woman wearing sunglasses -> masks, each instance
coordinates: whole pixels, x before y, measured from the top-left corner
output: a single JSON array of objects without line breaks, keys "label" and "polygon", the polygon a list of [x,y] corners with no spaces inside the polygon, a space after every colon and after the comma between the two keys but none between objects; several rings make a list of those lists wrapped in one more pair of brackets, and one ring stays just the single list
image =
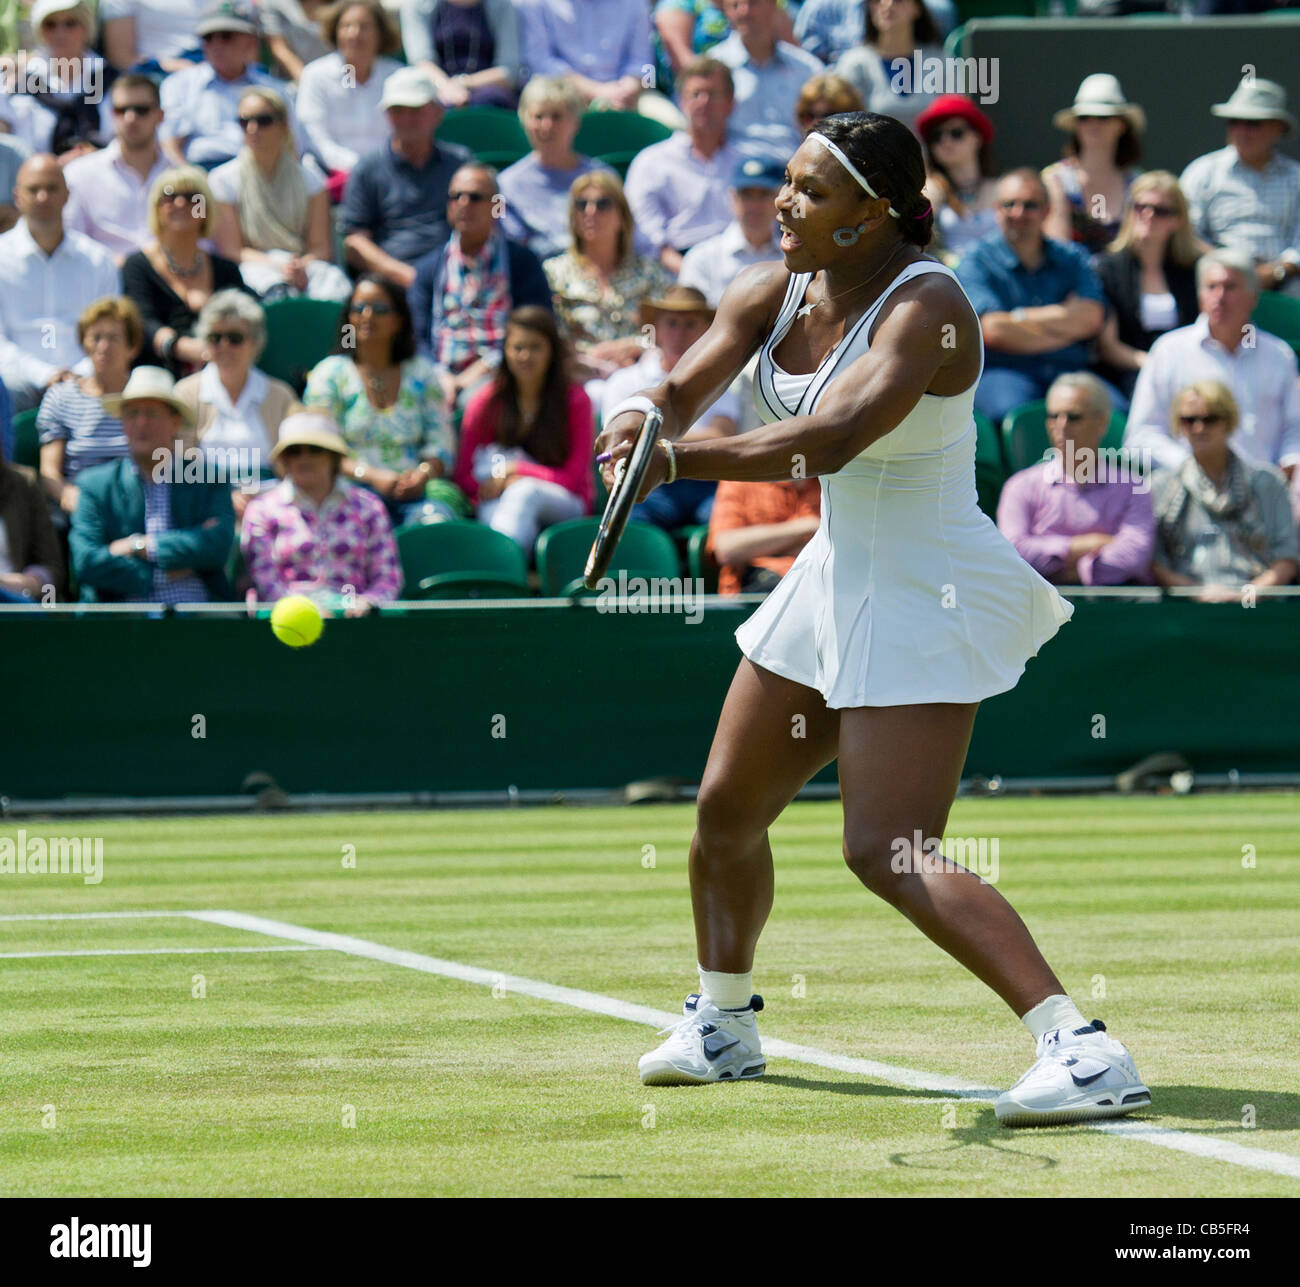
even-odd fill
[{"label": "woman wearing sunglasses", "polygon": [[674,280],[657,260],[634,253],[635,224],[620,181],[614,173],[593,171],[574,180],[569,199],[570,250],[545,261],[544,266],[565,338],[577,353],[579,375],[588,381],[587,391],[594,404],[599,402],[599,385],[610,373],[637,360],[643,351],[639,326],[639,308],[642,298],[660,296]]},{"label": "woman wearing sunglasses", "polygon": [[213,295],[200,314],[197,329],[207,360],[201,371],[177,383],[175,395],[193,411],[199,443],[210,457],[224,456],[228,475],[236,489],[232,497],[237,520],[242,517],[250,495],[257,491],[260,477],[270,471],[271,454],[284,418],[300,406],[293,388],[254,367],[266,343],[265,314],[258,303],[240,290],[227,290]]},{"label": "woman wearing sunglasses", "polygon": [[215,201],[203,170],[187,166],[166,170],[156,178],[149,197],[149,220],[154,239],[124,261],[122,269],[123,293],[137,305],[145,325],[144,363],[162,365],[178,378],[198,370],[205,361],[203,344],[194,334],[199,312],[214,293],[232,288],[246,290],[237,264],[223,256],[206,252],[199,243],[211,233],[215,220]]},{"label": "woman wearing sunglasses", "polygon": [[369,491],[344,477],[343,464],[349,450],[333,423],[321,413],[299,412],[286,418],[271,457],[283,481],[248,503],[239,543],[258,599],[270,603],[288,594],[307,594],[326,609],[340,610],[347,616],[363,615],[375,604],[397,599],[403,581],[396,544],[383,503]]},{"label": "woman wearing sunglasses", "polygon": [[954,94],[940,96],[918,115],[916,124],[923,143],[928,177],[924,191],[935,213],[935,241],[929,249],[952,268],[971,245],[996,230],[996,173],[992,155],[993,123],[970,98]]},{"label": "woman wearing sunglasses", "polygon": [[239,156],[211,171],[210,184],[218,202],[216,240],[220,252],[240,264],[245,283],[262,298],[303,295],[315,299],[343,301],[351,294],[348,276],[334,264],[328,195],[324,183],[303,166],[296,153],[285,99],[276,91],[261,87],[245,91],[238,103],[238,118],[245,142]]},{"label": "woman wearing sunglasses", "polygon": [[1192,453],[1177,469],[1157,472],[1151,491],[1157,531],[1151,571],[1158,586],[1202,586],[1199,598],[1208,602],[1240,600],[1245,586],[1287,585],[1294,581],[1300,557],[1286,486],[1276,468],[1247,461],[1231,448],[1229,440],[1239,421],[1239,408],[1230,390],[1219,381],[1205,380],[1184,387],[1171,402],[1171,429],[1175,438],[1184,437]]},{"label": "woman wearing sunglasses", "polygon": [[341,472],[379,494],[387,504],[396,524],[434,517],[473,517],[467,498],[448,480],[455,458],[455,443],[439,371],[433,361],[417,353],[413,323],[405,293],[386,277],[367,273],[358,278],[340,324],[334,353],[320,361],[309,375],[303,400],[308,407],[318,409],[337,425],[349,451]]},{"label": "woman wearing sunglasses", "polygon": [[1131,187],[1118,237],[1093,263],[1108,300],[1107,320],[1098,338],[1096,373],[1132,397],[1139,370],[1152,346],[1162,333],[1194,323],[1199,311],[1194,266],[1205,247],[1196,239],[1190,224],[1187,202],[1173,173],[1152,171],[1137,178]]}]

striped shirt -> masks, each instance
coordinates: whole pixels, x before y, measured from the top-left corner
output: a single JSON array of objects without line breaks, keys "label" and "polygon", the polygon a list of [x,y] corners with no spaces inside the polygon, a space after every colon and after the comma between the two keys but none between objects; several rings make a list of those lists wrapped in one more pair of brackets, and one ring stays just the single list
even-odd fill
[{"label": "striped shirt", "polygon": [[78,380],[66,380],[51,386],[44,395],[37,413],[36,425],[41,445],[56,441],[65,441],[64,478],[71,483],[83,469],[120,458],[128,454],[128,447],[120,419],[109,414],[104,408],[102,400],[83,391]]},{"label": "striped shirt", "polygon": [[1212,245],[1239,249],[1258,261],[1274,261],[1287,252],[1285,257],[1300,263],[1300,162],[1276,153],[1263,170],[1256,170],[1242,163],[1232,145],[1193,160],[1184,171],[1179,182],[1188,202],[1193,230]]},{"label": "striped shirt", "polygon": [[192,571],[188,576],[173,578],[156,561],[156,537],[172,530],[169,483],[143,482],[146,512],[146,537],[148,541],[148,557],[152,565],[153,581],[151,601],[169,604],[207,602],[210,596],[202,580]]}]

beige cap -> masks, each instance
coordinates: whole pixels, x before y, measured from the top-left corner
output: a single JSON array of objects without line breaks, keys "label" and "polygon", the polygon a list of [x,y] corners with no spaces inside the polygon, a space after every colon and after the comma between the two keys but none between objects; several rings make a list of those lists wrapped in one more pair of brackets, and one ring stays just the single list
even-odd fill
[{"label": "beige cap", "polygon": [[133,370],[123,391],[119,394],[105,396],[102,400],[103,406],[109,414],[120,418],[123,407],[128,403],[146,400],[160,401],[172,407],[187,425],[192,425],[194,417],[190,407],[175,395],[175,380],[167,370],[153,366],[141,366]]},{"label": "beige cap", "polygon": [[270,454],[273,462],[278,461],[284,450],[291,446],[316,446],[345,458],[349,453],[349,448],[340,435],[336,424],[328,417],[317,412],[299,412],[287,416],[281,423],[277,440]]}]

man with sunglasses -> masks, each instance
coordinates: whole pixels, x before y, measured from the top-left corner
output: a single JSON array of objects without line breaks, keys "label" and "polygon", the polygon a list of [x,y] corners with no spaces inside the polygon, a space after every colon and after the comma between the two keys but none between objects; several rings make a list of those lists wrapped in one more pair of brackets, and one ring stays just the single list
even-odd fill
[{"label": "man with sunglasses", "polygon": [[70,197],[64,215],[65,226],[87,235],[113,253],[120,267],[126,257],[141,249],[150,238],[148,196],[158,176],[171,165],[158,143],[158,130],[163,118],[159,91],[155,82],[143,74],[129,73],[116,80],[110,93],[115,137],[104,150],[69,162],[64,169]]},{"label": "man with sunglasses", "polygon": [[507,239],[494,212],[499,192],[497,171],[479,162],[471,162],[454,173],[448,194],[447,217],[453,233],[444,247],[424,257],[416,266],[416,280],[408,294],[418,351],[437,363],[449,407],[460,411],[473,390],[496,371],[502,360],[506,321],[513,309],[531,304],[553,311],[550,287],[539,260],[527,247]]},{"label": "man with sunglasses", "polygon": [[1095,376],[1082,372],[1057,378],[1047,394],[1047,431],[1053,449],[1051,457],[1014,474],[1002,490],[997,509],[997,527],[1038,574],[1055,584],[1112,585],[1148,582],[1155,528],[1148,480],[1119,477],[1096,455],[1111,421],[1111,401],[1105,385]]},{"label": "man with sunglasses", "polygon": [[[980,319],[985,348],[985,366],[975,397],[975,408],[998,425],[1016,407],[1043,398],[1056,377],[1088,366],[1090,358],[1087,342],[1101,330],[1105,318],[1104,291],[1082,248],[1047,238],[1042,231],[1048,205],[1047,193],[1039,174],[1027,168],[1008,172],[998,184],[996,213],[999,229],[977,242],[959,264],[956,273]],[[1107,386],[1116,406],[1127,407],[1127,401],[1119,391]]]},{"label": "man with sunglasses", "polygon": [[[244,144],[238,117],[238,102],[245,89],[258,86],[275,88],[292,104],[292,88],[258,68],[260,30],[256,12],[246,0],[221,0],[207,9],[197,28],[204,54],[203,62],[168,76],[161,85],[163,121],[159,132],[163,149],[175,164],[194,164],[208,170],[235,158]],[[290,124],[299,153],[314,153],[311,139],[290,111]]]}]

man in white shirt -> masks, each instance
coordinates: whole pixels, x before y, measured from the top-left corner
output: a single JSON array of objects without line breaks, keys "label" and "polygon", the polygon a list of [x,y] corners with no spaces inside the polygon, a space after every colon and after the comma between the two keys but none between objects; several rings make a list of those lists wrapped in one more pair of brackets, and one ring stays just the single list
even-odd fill
[{"label": "man in white shirt", "polygon": [[1260,292],[1251,256],[1235,250],[1214,250],[1202,256],[1197,265],[1199,316],[1192,325],[1170,331],[1155,341],[1139,372],[1125,433],[1124,446],[1149,452],[1153,465],[1176,469],[1190,452],[1184,440],[1172,438],[1169,416],[1173,399],[1181,389],[1199,380],[1218,379],[1230,389],[1241,411],[1241,422],[1232,439],[1232,448],[1248,461],[1279,466],[1289,475],[1300,460],[1300,388],[1297,384],[1297,359],[1289,345],[1249,322]]},{"label": "man in white shirt", "polygon": [[679,99],[688,127],[640,151],[628,168],[625,192],[639,232],[645,233],[662,263],[674,275],[680,270],[684,251],[721,231],[729,219],[725,187],[738,156],[727,140],[728,120],[735,100],[731,72],[715,59],[704,56],[686,65],[678,77]]},{"label": "man in white shirt", "polygon": [[115,81],[111,93],[115,138],[104,150],[73,160],[64,169],[70,196],[64,212],[64,227],[92,238],[112,252],[118,264],[150,240],[148,195],[157,177],[171,165],[158,143],[157,132],[163,118],[157,85],[145,75],[129,73]]},{"label": "man in white shirt", "polygon": [[[677,284],[668,288],[661,299],[646,299],[641,306],[643,322],[652,328],[655,342],[634,365],[619,369],[604,384],[601,411],[603,420],[608,421],[612,410],[625,399],[658,385],[713,322],[714,310],[699,290]],[[632,510],[632,519],[652,523],[668,530],[707,523],[717,483],[686,479],[658,488]],[[735,435],[740,415],[739,399],[728,390],[702,414],[681,440],[691,441]]]},{"label": "man in white shirt", "polygon": [[678,278],[679,284],[697,288],[715,309],[726,288],[741,270],[756,263],[781,259],[780,239],[776,227],[774,196],[783,184],[783,166],[774,160],[750,156],[738,162],[731,177],[730,202],[734,220],[720,233],[697,244],[685,255]]},{"label": "man in white shirt", "polygon": [[64,230],[62,216],[68,193],[62,169],[53,155],[37,154],[22,164],[16,181],[15,200],[21,217],[18,225],[0,237],[0,368],[0,378],[9,389],[16,412],[35,407],[48,386],[67,377],[80,363],[87,372],[90,367],[77,339],[77,320],[91,302],[120,293],[120,275],[111,253],[80,233]]}]

